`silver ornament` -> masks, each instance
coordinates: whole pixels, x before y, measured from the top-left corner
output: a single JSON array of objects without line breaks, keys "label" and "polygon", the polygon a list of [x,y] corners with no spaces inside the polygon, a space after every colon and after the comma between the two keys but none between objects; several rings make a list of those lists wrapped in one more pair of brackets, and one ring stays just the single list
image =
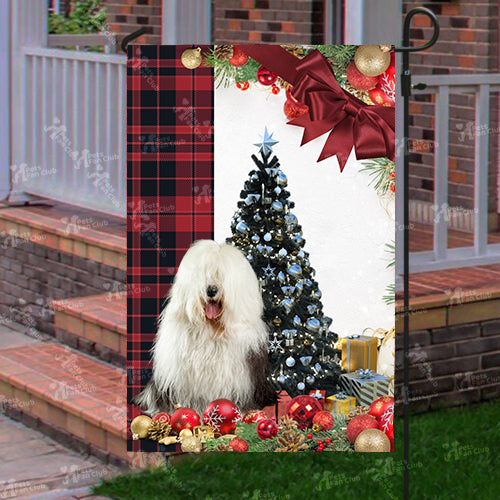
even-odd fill
[{"label": "silver ornament", "polygon": [[266,242],[268,242],[272,240],[272,237],[270,233],[266,233],[263,238]]},{"label": "silver ornament", "polygon": [[248,225],[245,222],[241,221],[236,225],[236,230],[241,233],[246,233],[249,229]]},{"label": "silver ornament", "polygon": [[298,390],[302,391],[303,390],[305,389],[305,384],[303,382],[299,382],[297,385]]},{"label": "silver ornament", "polygon": [[290,356],[291,357],[287,358],[285,362],[288,367],[292,367],[294,366],[296,362],[294,358]]},{"label": "silver ornament", "polygon": [[316,305],[309,305],[307,306],[308,312],[311,315],[315,313],[316,311]]},{"label": "silver ornament", "polygon": [[277,211],[283,211],[283,204],[279,201],[274,201],[272,204],[272,208]]},{"label": "silver ornament", "polygon": [[302,270],[300,266],[296,264],[292,264],[294,265],[289,266],[287,270],[288,274],[289,274],[294,277],[298,277],[301,276],[302,272]]},{"label": "silver ornament", "polygon": [[283,333],[286,339],[292,339],[297,336],[297,330],[293,329],[286,329],[288,330],[283,330],[282,334]]},{"label": "silver ornament", "polygon": [[287,254],[287,253],[286,249],[283,248],[278,251],[280,252],[278,252],[281,257],[285,257]]},{"label": "silver ornament", "polygon": [[280,171],[278,174],[277,181],[278,185],[282,187],[285,187],[287,184],[287,179],[286,175],[282,172]]},{"label": "silver ornament", "polygon": [[303,366],[307,366],[311,363],[312,359],[312,356],[304,356],[300,358],[300,360]]},{"label": "silver ornament", "polygon": [[287,312],[288,313],[291,311],[292,307],[292,303],[291,299],[287,298],[282,301],[283,306]]},{"label": "silver ornament", "polygon": [[306,326],[307,330],[311,331],[312,333],[316,333],[319,331],[320,327],[320,322],[315,318],[311,318],[307,321]]}]

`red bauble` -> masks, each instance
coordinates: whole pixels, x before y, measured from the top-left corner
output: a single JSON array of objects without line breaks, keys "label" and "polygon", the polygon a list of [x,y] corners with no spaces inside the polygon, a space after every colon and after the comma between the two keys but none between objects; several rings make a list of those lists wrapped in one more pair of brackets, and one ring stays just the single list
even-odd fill
[{"label": "red bauble", "polygon": [[390,75],[395,75],[395,51],[392,51],[391,54],[391,59],[389,67],[386,69],[385,73],[392,74]]},{"label": "red bauble", "polygon": [[155,415],[154,416],[152,420],[156,422],[160,422],[165,424],[169,424],[171,419],[171,416],[167,413],[163,412]]},{"label": "red bauble", "polygon": [[311,396],[307,395],[299,395],[292,399],[288,404],[286,410],[287,415],[298,423],[298,428],[301,429],[307,428],[312,426],[314,415],[322,410],[321,405],[318,400]]},{"label": "red bauble", "polygon": [[229,442],[229,446],[236,452],[247,452],[249,448],[248,444],[244,439],[240,438],[234,438]]},{"label": "red bauble", "polygon": [[248,61],[249,58],[247,54],[246,54],[237,48],[235,46],[233,49],[233,55],[229,60],[230,64],[236,67],[240,67],[245,65]]},{"label": "red bauble", "polygon": [[285,116],[289,119],[287,120],[292,120],[308,112],[309,109],[308,106],[301,103],[294,98],[289,90],[287,90],[286,95],[287,99],[284,104],[284,110]]},{"label": "red bauble", "polygon": [[236,82],[236,87],[241,90],[244,91],[248,89],[249,87],[249,82],[245,81],[246,82]]},{"label": "red bauble", "polygon": [[365,75],[359,71],[353,60],[348,65],[346,69],[346,75],[347,79],[352,86],[356,89],[361,90],[369,90],[375,88],[379,80],[379,76],[369,76]]},{"label": "red bauble", "polygon": [[380,418],[379,429],[385,433],[389,439],[391,444],[391,452],[395,451],[394,450],[394,435],[393,424],[394,406],[392,403],[387,409],[384,413]]},{"label": "red bauble", "polygon": [[359,433],[367,429],[378,429],[378,425],[376,420],[372,416],[366,415],[360,415],[351,419],[347,427],[346,433],[349,440],[353,445]]},{"label": "red bauble", "polygon": [[332,429],[334,424],[334,418],[330,412],[323,410],[315,414],[311,423],[320,425],[322,431],[327,431]]},{"label": "red bauble", "polygon": [[374,104],[390,107],[394,107],[394,101],[378,86],[374,89],[368,91],[370,97]]},{"label": "red bauble", "polygon": [[277,75],[276,75],[263,66],[261,66],[257,71],[257,79],[262,85],[269,86],[274,84],[277,80]]},{"label": "red bauble", "polygon": [[235,403],[227,399],[218,399],[211,402],[205,409],[203,413],[203,420],[205,424],[214,428],[216,433],[218,433],[222,435],[232,433],[236,428],[237,424],[242,418],[240,410]]},{"label": "red bauble", "polygon": [[278,86],[274,85],[272,87],[272,93],[276,95],[279,94],[280,90],[280,88]]},{"label": "red bauble", "polygon": [[263,419],[258,422],[256,430],[258,435],[262,440],[272,438],[276,436],[278,432],[278,426],[274,420],[270,419]]},{"label": "red bauble", "polygon": [[381,416],[387,411],[388,407],[394,404],[394,397],[386,395],[379,398],[373,401],[368,410],[368,414],[374,417],[379,423]]},{"label": "red bauble", "polygon": [[245,414],[242,420],[246,423],[248,424],[252,424],[268,417],[266,415],[263,411],[259,410],[251,410]]},{"label": "red bauble", "polygon": [[395,74],[394,51],[391,55],[391,61],[390,65],[385,72],[380,75],[378,83],[376,88],[381,90],[389,99],[393,106],[395,102]]},{"label": "red bauble", "polygon": [[199,416],[193,409],[189,408],[181,407],[176,410],[173,414],[171,418],[171,422],[172,429],[178,433],[183,429],[187,428],[191,429],[201,424],[201,421]]}]

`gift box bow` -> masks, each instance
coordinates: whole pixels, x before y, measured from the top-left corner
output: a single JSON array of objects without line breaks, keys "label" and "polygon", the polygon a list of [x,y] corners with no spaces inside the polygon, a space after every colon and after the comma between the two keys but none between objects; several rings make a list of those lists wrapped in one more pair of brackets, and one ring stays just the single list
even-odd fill
[{"label": "gift box bow", "polygon": [[375,373],[373,370],[367,369],[359,369],[354,373],[356,373],[356,377],[362,379],[371,379],[375,378]]},{"label": "gift box bow", "polygon": [[324,398],[323,394],[321,394],[320,390],[316,390],[316,392],[310,394],[310,396],[314,397],[314,398],[319,400]]},{"label": "gift box bow", "polygon": [[335,398],[339,400],[343,399],[347,399],[347,395],[343,392],[342,391],[338,393],[337,393],[335,397]]},{"label": "gift box bow", "polygon": [[292,94],[295,99],[308,106],[308,112],[290,121],[290,124],[303,127],[304,131],[301,146],[330,131],[318,161],[336,155],[342,172],[354,145],[357,160],[382,157],[395,158],[395,115],[394,108],[377,105],[369,106],[339,86],[329,61],[317,50],[312,50],[304,59],[299,59],[278,45],[274,46],[265,45],[239,45],[238,48],[262,64],[269,70],[293,85]]}]

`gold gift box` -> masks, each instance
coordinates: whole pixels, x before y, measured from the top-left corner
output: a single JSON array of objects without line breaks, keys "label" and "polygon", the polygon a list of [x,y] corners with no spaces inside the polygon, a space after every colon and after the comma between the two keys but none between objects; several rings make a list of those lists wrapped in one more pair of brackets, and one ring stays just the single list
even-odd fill
[{"label": "gold gift box", "polygon": [[342,413],[349,414],[350,410],[356,408],[356,398],[352,396],[345,395],[345,398],[337,399],[338,394],[336,394],[326,398],[325,406],[325,410],[326,410],[332,413]]},{"label": "gold gift box", "polygon": [[377,346],[378,338],[358,335],[351,335],[353,336],[341,338],[342,358],[342,368],[348,372],[353,372],[359,369],[365,369],[376,370],[377,366],[377,357],[378,353]]}]

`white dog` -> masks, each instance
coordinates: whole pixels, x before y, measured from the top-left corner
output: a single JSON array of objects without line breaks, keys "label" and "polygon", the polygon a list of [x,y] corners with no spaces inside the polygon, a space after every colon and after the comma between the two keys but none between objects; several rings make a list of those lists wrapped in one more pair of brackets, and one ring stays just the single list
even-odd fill
[{"label": "white dog", "polygon": [[172,411],[175,404],[192,408],[201,414],[210,401],[220,398],[226,398],[236,403],[242,412],[276,403],[277,398],[267,379],[268,357],[268,331],[262,319],[263,303],[256,275],[242,252],[233,246],[208,240],[200,240],[192,245],[182,260],[169,295],[169,302],[160,316],[158,331],[153,349],[153,375],[146,387],[132,402],[146,409],[150,415],[162,411]]}]

